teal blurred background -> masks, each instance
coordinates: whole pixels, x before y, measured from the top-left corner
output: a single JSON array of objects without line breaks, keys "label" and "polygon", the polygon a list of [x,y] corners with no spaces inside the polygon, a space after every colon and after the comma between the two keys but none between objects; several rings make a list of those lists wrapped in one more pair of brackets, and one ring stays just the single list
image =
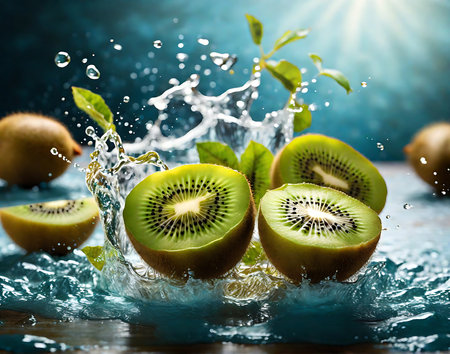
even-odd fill
[{"label": "teal blurred background", "polygon": [[[310,81],[318,74],[307,55],[310,51],[321,54],[325,67],[340,69],[349,79],[355,92],[349,95],[330,78],[320,77],[304,96],[306,101],[316,106],[310,131],[339,137],[373,160],[403,160],[402,148],[417,130],[433,121],[450,120],[450,34],[450,2],[443,0],[381,0],[227,1],[125,1],[45,1],[19,0],[2,3],[2,16],[0,38],[2,84],[0,90],[0,116],[22,110],[36,111],[55,116],[69,126],[78,141],[82,142],[85,137],[86,117],[75,108],[71,98],[70,85],[81,86],[100,93],[113,110],[134,124],[137,136],[142,135],[145,122],[156,119],[156,111],[145,104],[149,97],[158,95],[170,86],[168,80],[173,77],[181,82],[194,72],[202,75],[200,89],[204,94],[217,95],[229,88],[243,84],[248,78],[253,58],[259,54],[256,46],[252,44],[244,14],[251,13],[264,23],[263,47],[268,51],[276,39],[287,30],[311,27],[310,36],[281,49],[274,59],[286,59],[305,69],[303,80]],[[251,112],[256,119],[262,119],[265,113],[282,107],[287,99],[287,92],[268,75],[263,75],[261,93]],[[212,51],[235,54],[239,57],[233,76],[219,69],[208,59],[200,59]],[[73,60],[66,68],[58,68],[54,62],[55,53],[67,51]],[[99,80],[91,80],[85,74],[87,64],[95,64],[102,74]],[[176,54],[182,52],[189,56],[181,70]],[[203,46],[196,41],[200,38],[209,39],[209,45]],[[153,46],[154,40],[161,40],[163,44],[159,49]],[[127,126],[119,132],[129,138]],[[130,102],[123,103],[123,96],[130,96]],[[114,44],[121,44],[122,50],[114,50]],[[382,143],[384,150],[377,148],[377,143]],[[367,82],[367,87],[362,87],[360,82]]]}]

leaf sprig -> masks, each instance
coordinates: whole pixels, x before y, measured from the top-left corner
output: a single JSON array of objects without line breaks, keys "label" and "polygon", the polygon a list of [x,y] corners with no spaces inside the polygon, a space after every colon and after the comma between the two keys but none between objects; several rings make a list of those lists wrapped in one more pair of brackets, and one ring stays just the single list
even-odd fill
[{"label": "leaf sprig", "polygon": [[202,142],[196,144],[199,157],[201,163],[209,163],[221,165],[240,171],[246,176],[251,186],[253,196],[257,207],[261,198],[270,187],[270,169],[273,159],[273,155],[264,145],[251,141],[242,154],[240,162],[233,151],[228,145],[217,142]]},{"label": "leaf sprig", "polygon": [[[311,113],[307,104],[301,104],[295,101],[295,94],[301,86],[302,78],[300,69],[295,65],[285,60],[281,60],[277,62],[269,59],[280,49],[286,45],[295,41],[305,38],[309,34],[310,29],[289,30],[276,40],[271,50],[266,55],[261,44],[263,33],[263,26],[260,21],[250,14],[245,14],[253,42],[259,47],[260,53],[259,62],[252,67],[254,73],[265,69],[276,79],[290,92],[287,107],[294,115],[294,132],[300,132],[311,125]],[[321,57],[316,54],[308,54],[317,68],[320,76],[327,76],[333,79],[349,93],[352,91],[349,81],[340,71],[333,69],[323,69]]]}]

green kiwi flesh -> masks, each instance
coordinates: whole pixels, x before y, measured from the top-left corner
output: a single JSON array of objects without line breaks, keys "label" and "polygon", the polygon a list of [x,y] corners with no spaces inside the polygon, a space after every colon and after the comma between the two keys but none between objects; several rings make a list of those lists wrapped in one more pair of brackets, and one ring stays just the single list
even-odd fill
[{"label": "green kiwi flesh", "polygon": [[379,214],[386,203],[387,189],[386,184],[382,176],[371,162],[351,147],[340,140],[317,134],[307,134],[294,139],[280,151],[273,162],[271,171],[272,177],[272,187],[276,188],[286,183],[296,183],[307,182],[340,190],[366,204]]},{"label": "green kiwi flesh", "polygon": [[98,209],[95,201],[91,198],[75,200],[63,200],[10,207],[1,209],[0,212],[0,220],[6,232],[14,242],[29,252],[40,251],[44,251],[56,255],[63,255],[69,253],[75,248],[81,245],[92,233],[98,221]]},{"label": "green kiwi flesh", "polygon": [[337,190],[308,183],[300,184],[286,184],[279,188],[267,192],[261,200],[258,224],[261,243],[269,259],[279,271],[289,278],[295,281],[300,281],[305,277],[315,282],[334,276],[338,280],[345,280],[359,270],[368,260],[375,249],[381,233],[381,222],[376,212],[361,202]]},{"label": "green kiwi flesh", "polygon": [[208,164],[195,164],[177,167],[173,169],[152,174],[137,185],[127,196],[123,215],[127,233],[136,250],[149,265],[163,274],[175,277],[186,277],[190,275],[197,278],[211,278],[220,276],[232,268],[242,257],[251,239],[254,223],[254,205],[249,185],[244,175],[227,167]]}]

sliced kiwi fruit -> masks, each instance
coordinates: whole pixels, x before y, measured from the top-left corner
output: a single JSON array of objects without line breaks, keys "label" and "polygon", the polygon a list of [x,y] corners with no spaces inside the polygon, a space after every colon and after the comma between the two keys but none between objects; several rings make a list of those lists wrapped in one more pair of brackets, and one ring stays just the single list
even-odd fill
[{"label": "sliced kiwi fruit", "polygon": [[81,245],[92,233],[98,221],[98,209],[95,201],[91,198],[75,200],[63,200],[17,206],[0,209],[0,219],[4,229],[14,242],[29,252],[40,251],[44,251],[56,255],[64,255],[70,252],[75,248]]},{"label": "sliced kiwi fruit", "polygon": [[152,174],[137,185],[127,197],[123,214],[126,230],[136,250],[145,261],[156,270],[165,275],[181,278],[192,276],[196,278],[211,278],[218,277],[230,270],[243,256],[251,239],[255,215],[254,204],[248,182],[243,174],[226,167],[208,164],[182,165],[173,169]]},{"label": "sliced kiwi fruit", "polygon": [[294,139],[281,150],[275,158],[271,169],[272,187],[276,188],[286,183],[296,183],[307,182],[340,190],[370,206],[376,212],[380,213],[386,203],[387,190],[385,181],[373,164],[358,152],[340,140],[317,134],[307,134]]},{"label": "sliced kiwi fruit", "polygon": [[258,223],[260,237],[262,245],[269,259],[276,268],[287,277],[297,282],[307,278],[314,282],[334,277],[338,280],[345,280],[359,270],[368,260],[376,248],[381,232],[381,222],[376,212],[361,202],[337,190],[308,183],[286,184],[279,188],[267,192],[261,200]]}]

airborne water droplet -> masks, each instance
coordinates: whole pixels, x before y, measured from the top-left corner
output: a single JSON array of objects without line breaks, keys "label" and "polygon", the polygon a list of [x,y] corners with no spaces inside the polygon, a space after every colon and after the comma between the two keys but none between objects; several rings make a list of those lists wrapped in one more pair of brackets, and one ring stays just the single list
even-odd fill
[{"label": "airborne water droplet", "polygon": [[363,81],[362,83],[361,81],[361,85],[363,88],[367,87],[367,82]]},{"label": "airborne water droplet", "polygon": [[118,44],[114,44],[114,46],[113,46],[115,50],[120,51],[122,50],[122,45]]},{"label": "airborne water droplet", "polygon": [[128,96],[124,96],[123,98],[123,102],[126,103],[128,103],[130,101],[130,97]]},{"label": "airborne water droplet", "polygon": [[54,60],[56,65],[61,68],[65,67],[69,64],[71,59],[68,53],[63,51],[61,51],[57,53]]},{"label": "airborne water droplet", "polygon": [[51,154],[56,156],[58,154],[58,150],[54,147],[50,149]]},{"label": "airborne water droplet", "polygon": [[177,53],[176,57],[178,61],[179,60],[181,62],[183,62],[188,59],[188,54],[184,53]]},{"label": "airborne water droplet", "polygon": [[162,47],[162,41],[160,40],[155,40],[153,43],[153,45],[154,47],[159,49],[160,48]]},{"label": "airborne water droplet", "polygon": [[421,163],[423,164],[427,164],[427,161],[425,157],[421,157],[420,160]]},{"label": "airborne water droplet", "polygon": [[384,145],[379,142],[377,144],[377,148],[382,151],[384,150]]},{"label": "airborne water droplet", "polygon": [[82,60],[82,64],[83,62],[84,64],[87,63],[88,59],[87,58],[83,58]]},{"label": "airborne water droplet", "polygon": [[386,215],[385,217],[386,219],[390,219],[391,216],[390,215]]},{"label": "airborne water droplet", "polygon": [[406,202],[403,206],[404,209],[407,210],[412,208],[413,206],[411,204],[407,203]]},{"label": "airborne water droplet", "polygon": [[88,65],[86,69],[86,75],[91,79],[96,80],[100,78],[100,72],[95,65],[91,64],[92,65]]},{"label": "airborne water droplet", "polygon": [[227,53],[210,52],[210,57],[213,63],[221,68],[222,70],[227,71],[232,68],[237,61],[237,56],[235,55],[231,55]]},{"label": "airborne water droplet", "polygon": [[205,46],[209,44],[209,40],[204,38],[200,38],[196,41],[200,44]]}]

